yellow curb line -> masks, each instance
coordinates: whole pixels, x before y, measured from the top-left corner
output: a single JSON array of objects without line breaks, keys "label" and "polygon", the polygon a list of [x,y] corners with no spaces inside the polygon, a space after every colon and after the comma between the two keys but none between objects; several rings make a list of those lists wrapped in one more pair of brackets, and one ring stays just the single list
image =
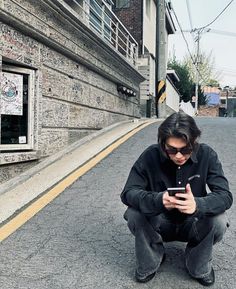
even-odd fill
[{"label": "yellow curb line", "polygon": [[112,144],[97,155],[89,161],[68,176],[56,185],[50,190],[45,194],[30,205],[24,210],[17,215],[7,223],[0,228],[0,242],[1,242],[13,233],[24,224],[41,210],[58,196],[68,187],[80,177],[87,172],[108,155],[115,149],[127,140],[132,136],[145,127],[151,124],[153,122],[146,122],[125,135]]}]

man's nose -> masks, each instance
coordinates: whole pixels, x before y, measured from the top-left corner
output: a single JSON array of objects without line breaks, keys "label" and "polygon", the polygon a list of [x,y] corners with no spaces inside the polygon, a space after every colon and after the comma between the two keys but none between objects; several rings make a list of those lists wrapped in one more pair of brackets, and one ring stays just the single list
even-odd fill
[{"label": "man's nose", "polygon": [[182,156],[181,152],[177,152],[177,155],[176,153],[175,157],[180,158],[182,158],[183,154]]}]

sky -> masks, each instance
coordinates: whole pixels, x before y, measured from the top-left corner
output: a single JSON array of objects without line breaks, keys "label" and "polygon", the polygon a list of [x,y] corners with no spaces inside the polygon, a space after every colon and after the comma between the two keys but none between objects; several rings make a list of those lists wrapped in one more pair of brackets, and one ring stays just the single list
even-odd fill
[{"label": "sky", "polygon": [[[234,0],[224,12],[219,17],[214,23],[207,27],[208,28],[233,34],[233,36],[227,35],[227,34],[213,33],[211,31],[202,33],[200,40],[200,51],[209,54],[211,51],[215,64],[215,69],[219,74],[219,82],[221,87],[228,85],[233,88],[236,87],[236,0]],[[172,5],[180,23],[182,30],[189,30],[202,27],[212,22],[232,0],[171,0]],[[176,22],[174,15],[172,15],[177,30],[174,35],[169,35],[168,44],[168,54],[173,56],[173,50],[177,60],[182,60],[184,56],[189,55],[186,44],[180,31],[180,29]],[[193,55],[195,52],[193,36],[190,32],[184,33],[191,52]]]}]

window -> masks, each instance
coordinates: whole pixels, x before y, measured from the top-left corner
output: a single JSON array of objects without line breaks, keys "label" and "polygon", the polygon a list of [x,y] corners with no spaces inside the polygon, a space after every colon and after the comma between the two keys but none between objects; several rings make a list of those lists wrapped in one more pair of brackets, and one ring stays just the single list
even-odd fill
[{"label": "window", "polygon": [[90,3],[90,21],[92,25],[98,32],[102,32],[102,6],[98,4],[98,2],[94,0],[91,0]]},{"label": "window", "polygon": [[146,14],[148,18],[150,18],[151,10],[151,0],[146,0]]},{"label": "window", "polygon": [[116,0],[115,3],[115,8],[120,9],[125,8],[129,8],[130,6],[130,0]]},{"label": "window", "polygon": [[104,37],[108,40],[112,39],[111,38],[111,19],[109,15],[105,13],[104,14]]},{"label": "window", "polygon": [[32,104],[34,92],[33,86],[34,80],[34,71],[29,69],[21,68],[13,66],[4,66],[3,64],[2,72],[0,76],[1,80],[0,117],[1,115],[0,124],[0,151],[29,149],[33,149],[33,113]]},{"label": "window", "polygon": [[94,0],[90,0],[90,23],[93,28],[105,38],[108,40],[111,40],[111,16],[106,12],[108,12],[104,4],[97,2],[99,1]]}]

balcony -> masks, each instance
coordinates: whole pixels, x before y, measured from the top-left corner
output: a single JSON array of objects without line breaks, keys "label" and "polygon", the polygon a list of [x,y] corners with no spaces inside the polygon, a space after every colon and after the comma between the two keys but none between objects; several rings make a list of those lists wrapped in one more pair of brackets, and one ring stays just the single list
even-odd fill
[{"label": "balcony", "polygon": [[134,66],[136,66],[137,62],[138,52],[138,45],[136,41],[117,17],[111,9],[112,2],[109,0],[58,0],[64,3],[64,8],[68,9],[75,16],[84,24],[90,28],[99,37],[111,47],[119,54],[123,56],[128,62]]}]

